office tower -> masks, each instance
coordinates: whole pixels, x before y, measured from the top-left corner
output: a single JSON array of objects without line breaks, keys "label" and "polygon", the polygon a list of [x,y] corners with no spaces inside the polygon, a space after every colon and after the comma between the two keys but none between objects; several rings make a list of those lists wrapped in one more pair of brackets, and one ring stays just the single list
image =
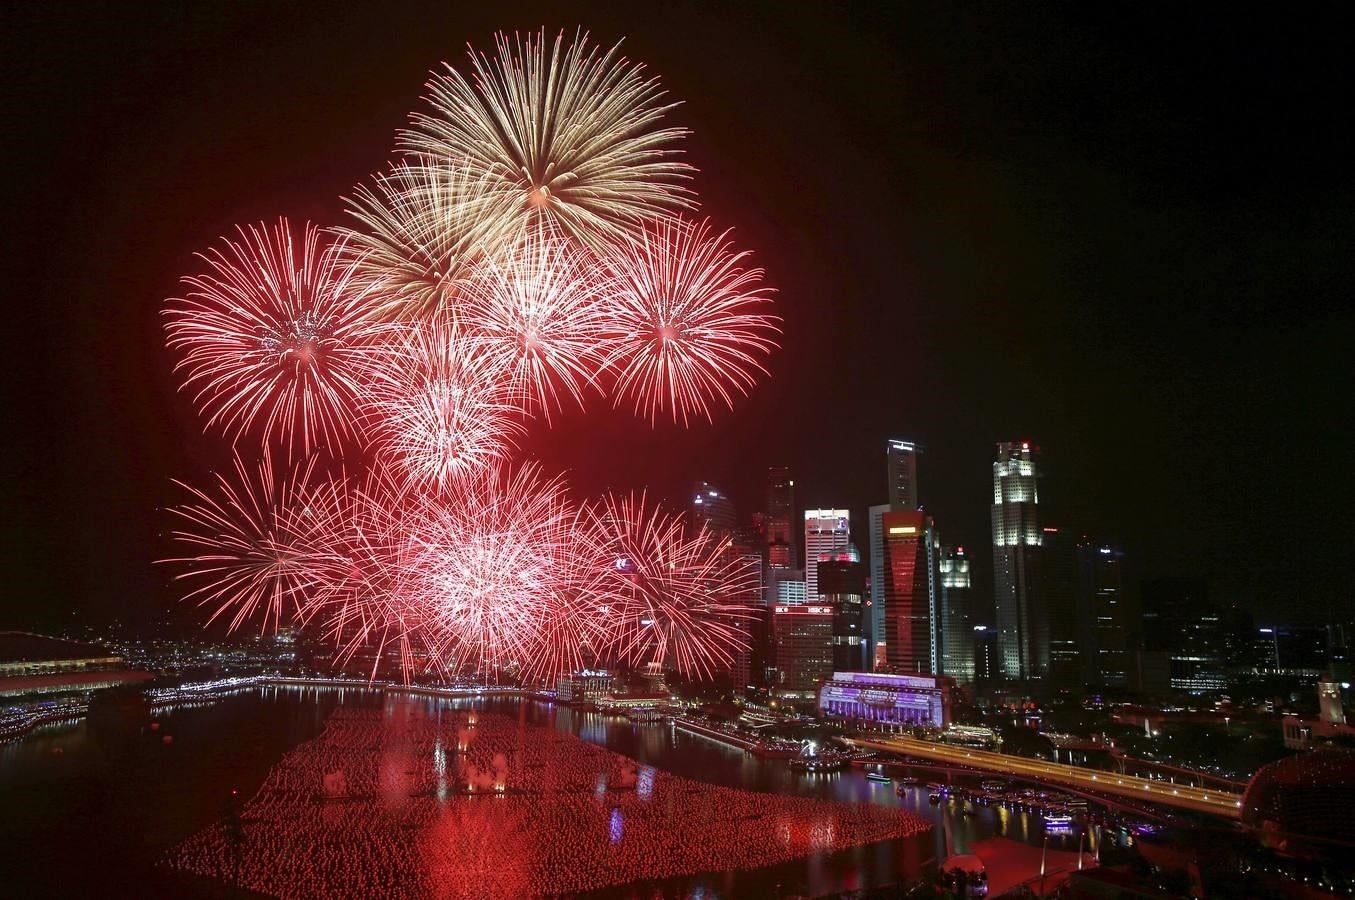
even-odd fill
[{"label": "office tower", "polygon": [[780,679],[775,694],[786,699],[808,700],[816,698],[818,685],[832,675],[834,610],[824,605],[804,605],[798,606],[778,605],[772,609],[772,628],[775,666]]},{"label": "office tower", "polygon": [[[1224,667],[1225,639],[1223,620],[1218,608],[1209,600],[1206,583],[1198,579],[1171,578],[1144,581],[1141,587],[1141,605],[1142,649],[1138,655],[1139,689],[1148,693],[1177,692],[1200,694],[1225,688],[1227,684]],[[1147,680],[1148,673],[1162,672],[1164,681]]]},{"label": "office tower", "polygon": [[811,509],[804,512],[804,540],[806,593],[809,601],[813,602],[818,600],[817,575],[817,562],[833,553],[847,551],[850,541],[849,511],[845,509]]},{"label": "office tower", "polygon": [[918,458],[921,448],[909,441],[890,439],[887,443],[886,451],[887,457],[888,492],[889,505],[894,509],[913,510],[920,506],[918,475]]},{"label": "office tower", "polygon": [[981,685],[989,684],[1000,678],[1001,672],[997,628],[984,625],[975,625],[973,629],[974,661],[975,683]]},{"label": "office tower", "polygon": [[1123,567],[1124,552],[1114,547],[1085,540],[1078,543],[1078,614],[1079,634],[1083,657],[1083,679],[1086,684],[1113,687],[1128,687],[1132,668],[1130,656],[1130,615],[1124,590]]},{"label": "office tower", "polygon": [[939,672],[961,683],[972,683],[975,679],[975,654],[973,614],[971,588],[971,565],[963,547],[943,548],[938,565],[940,592],[939,604],[940,658]]},{"label": "office tower", "polygon": [[768,548],[768,565],[777,568],[795,568],[798,563],[798,534],[795,514],[794,483],[788,467],[770,467],[768,475],[768,492],[766,516],[766,528]]},{"label": "office tower", "polygon": [[1009,679],[1042,678],[1047,675],[1049,663],[1049,619],[1036,596],[1035,575],[1036,557],[1042,536],[1038,522],[1037,458],[1038,450],[1028,443],[999,443],[993,469],[993,503],[991,509],[993,544],[995,604],[1002,677]]},{"label": "office tower", "polygon": [[1329,664],[1328,631],[1327,626],[1273,626],[1258,628],[1256,646],[1256,664],[1258,668],[1272,670],[1278,674],[1312,677],[1326,670]]},{"label": "office tower", "polygon": [[920,511],[895,510],[881,516],[884,535],[883,560],[886,660],[891,671],[903,674],[936,673],[936,582],[938,549],[931,517]]},{"label": "office tower", "polygon": [[767,607],[778,605],[804,605],[807,600],[804,569],[768,568],[766,578]]},{"label": "office tower", "polygon": [[1045,526],[1040,529],[1040,546],[1029,551],[1034,563],[1031,592],[1035,602],[1048,624],[1049,659],[1047,676],[1050,687],[1080,693],[1084,684],[1090,649],[1083,641],[1084,632],[1090,632],[1090,623],[1084,620],[1079,605],[1078,556],[1077,544],[1071,532],[1065,529]]},{"label": "office tower", "polygon": [[821,604],[832,608],[834,612],[833,637],[833,671],[862,671],[865,666],[864,624],[865,572],[858,553],[849,551],[831,554],[829,558],[819,561],[817,578]]},{"label": "office tower", "polygon": [[877,657],[877,647],[884,646],[885,641],[884,568],[884,533],[881,517],[892,509],[888,503],[869,507],[868,512],[869,537],[870,643],[868,649],[868,659],[874,661]]},{"label": "office tower", "polygon": [[1341,685],[1333,679],[1327,678],[1321,678],[1318,682],[1319,708],[1319,718],[1323,723],[1343,725],[1346,721],[1342,702]]},{"label": "office tower", "polygon": [[694,531],[703,526],[714,535],[723,537],[732,535],[736,528],[737,520],[734,505],[727,495],[708,482],[702,481],[694,485],[690,509],[690,522]]},{"label": "office tower", "polygon": [[748,595],[739,601],[753,608],[746,610],[747,615],[733,616],[728,623],[744,634],[744,646],[735,652],[732,673],[733,685],[738,692],[752,686],[752,674],[765,664],[765,652],[762,648],[765,637],[765,610],[763,606],[765,595],[763,558],[755,547],[745,543],[733,543],[728,549],[741,575],[741,583],[748,586]]}]

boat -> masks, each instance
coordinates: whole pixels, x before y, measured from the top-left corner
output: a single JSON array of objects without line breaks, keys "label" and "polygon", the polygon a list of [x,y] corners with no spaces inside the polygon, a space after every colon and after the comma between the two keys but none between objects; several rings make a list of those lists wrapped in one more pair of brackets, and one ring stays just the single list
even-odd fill
[{"label": "boat", "polygon": [[1072,816],[1065,813],[1046,813],[1043,817],[1044,821],[1047,826],[1054,826],[1058,827],[1069,826],[1072,824]]},{"label": "boat", "polygon": [[928,797],[929,803],[933,805],[938,805],[941,801],[941,794],[936,792],[931,792]]},{"label": "boat", "polygon": [[874,772],[870,772],[865,775],[867,780],[875,782],[886,783],[891,783],[893,779],[886,774]]},{"label": "boat", "polygon": [[896,779],[899,784],[906,786],[916,786],[921,784],[921,779],[915,776],[909,775],[905,775]]},{"label": "boat", "polygon": [[980,781],[980,785],[985,791],[996,792],[1005,792],[1008,788],[1008,784],[1005,780],[999,779],[986,778]]}]

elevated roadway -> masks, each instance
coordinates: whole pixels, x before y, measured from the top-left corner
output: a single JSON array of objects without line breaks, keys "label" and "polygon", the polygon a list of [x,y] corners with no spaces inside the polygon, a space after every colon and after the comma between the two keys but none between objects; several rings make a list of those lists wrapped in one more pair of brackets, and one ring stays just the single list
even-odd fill
[{"label": "elevated roadway", "polygon": [[1195,812],[1211,814],[1235,820],[1240,818],[1241,793],[1171,783],[982,750],[925,741],[907,737],[890,737],[877,739],[850,739],[851,743],[860,748],[894,753],[916,758],[969,767],[983,772],[1035,780],[1051,785],[1062,786]]}]

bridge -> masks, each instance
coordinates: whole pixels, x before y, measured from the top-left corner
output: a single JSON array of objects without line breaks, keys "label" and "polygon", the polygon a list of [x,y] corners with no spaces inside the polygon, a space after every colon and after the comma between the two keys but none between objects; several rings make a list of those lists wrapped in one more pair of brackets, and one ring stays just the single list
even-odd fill
[{"label": "bridge", "polygon": [[849,739],[857,747],[968,767],[979,771],[1025,779],[1112,796],[1234,819],[1240,819],[1241,793],[1169,783],[1110,772],[1097,771],[1064,764],[903,737],[891,737],[882,739]]}]

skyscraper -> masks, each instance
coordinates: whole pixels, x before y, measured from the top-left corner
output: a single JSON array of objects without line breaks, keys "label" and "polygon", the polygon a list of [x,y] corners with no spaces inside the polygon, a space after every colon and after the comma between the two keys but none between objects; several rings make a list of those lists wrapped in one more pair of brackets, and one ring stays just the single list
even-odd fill
[{"label": "skyscraper", "polygon": [[940,602],[939,609],[941,655],[939,673],[949,676],[962,683],[972,683],[975,679],[975,651],[970,562],[963,547],[942,549],[939,564]]},{"label": "skyscraper", "polygon": [[690,509],[690,520],[694,531],[703,526],[716,536],[727,537],[734,533],[737,523],[736,511],[732,501],[720,490],[708,482],[702,481],[694,484]]},{"label": "skyscraper", "polygon": [[870,638],[867,658],[874,661],[877,653],[876,648],[885,643],[884,562],[884,532],[882,522],[883,515],[891,510],[889,503],[868,507],[869,543]]},{"label": "skyscraper", "polygon": [[781,606],[772,609],[772,630],[775,666],[781,680],[776,694],[787,699],[811,700],[816,697],[818,684],[831,676],[833,655],[832,644],[833,622],[834,616],[831,608],[821,605]]},{"label": "skyscraper", "polygon": [[935,673],[937,668],[936,623],[936,596],[937,550],[935,533],[930,517],[920,511],[897,510],[884,513],[882,517],[884,536],[883,562],[886,658],[889,668],[898,673]]},{"label": "skyscraper", "polygon": [[1037,449],[1027,442],[998,444],[993,469],[993,503],[991,509],[993,544],[995,599],[1001,674],[1006,679],[1042,678],[1047,674],[1049,663],[1049,621],[1047,611],[1036,596],[1035,571],[1042,535],[1038,524]]},{"label": "skyscraper", "polygon": [[770,467],[768,473],[768,492],[765,524],[767,544],[768,566],[775,568],[795,568],[798,563],[798,537],[795,518],[794,483],[788,467]]},{"label": "skyscraper", "polygon": [[805,511],[804,520],[805,579],[807,599],[812,603],[818,600],[817,575],[817,562],[834,553],[848,550],[850,539],[849,511],[845,509],[812,509]]},{"label": "skyscraper", "polygon": [[1121,687],[1129,686],[1132,667],[1130,655],[1130,622],[1122,570],[1124,552],[1116,548],[1083,539],[1078,546],[1078,612],[1080,639],[1083,655],[1083,680],[1087,684]]},{"label": "skyscraper", "polygon": [[889,505],[895,509],[910,510],[917,509],[921,504],[919,493],[918,472],[918,455],[921,451],[920,447],[909,441],[891,439],[886,442]]},{"label": "skyscraper", "polygon": [[1053,688],[1081,693],[1088,667],[1095,656],[1092,646],[1084,642],[1087,633],[1085,605],[1079,593],[1077,544],[1071,531],[1062,528],[1043,526],[1040,530],[1041,546],[1031,552],[1035,561],[1032,593],[1033,603],[1041,612],[1048,629],[1048,681]]},{"label": "skyscraper", "polygon": [[820,592],[820,603],[834,610],[833,641],[833,671],[862,671],[865,665],[864,625],[863,620],[866,577],[858,553],[849,551],[831,554],[829,558],[818,562],[818,588]]}]

